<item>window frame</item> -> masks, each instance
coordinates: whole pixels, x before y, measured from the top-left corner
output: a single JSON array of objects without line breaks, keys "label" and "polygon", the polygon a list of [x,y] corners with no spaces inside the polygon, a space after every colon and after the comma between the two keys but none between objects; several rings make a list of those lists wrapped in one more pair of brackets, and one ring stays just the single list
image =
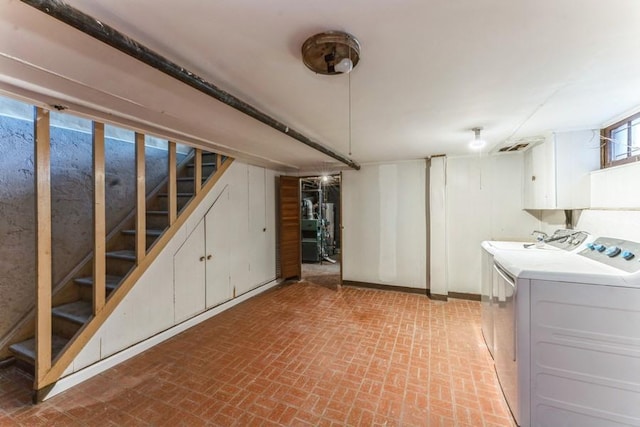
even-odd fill
[{"label": "window frame", "polygon": [[[640,150],[637,151],[638,154],[632,154],[631,148],[632,146],[632,138],[633,134],[631,125],[633,121],[640,118],[640,111],[619,121],[605,128],[601,129],[601,140],[605,142],[601,145],[601,167],[602,169],[629,163],[640,161]],[[612,160],[613,146],[611,136],[612,131],[625,124],[627,125],[627,157],[617,160]]]}]

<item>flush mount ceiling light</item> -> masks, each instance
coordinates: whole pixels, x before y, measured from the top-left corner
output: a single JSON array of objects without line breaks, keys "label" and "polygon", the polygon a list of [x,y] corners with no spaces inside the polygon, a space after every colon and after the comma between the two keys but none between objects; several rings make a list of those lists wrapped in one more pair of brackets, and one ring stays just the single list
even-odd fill
[{"label": "flush mount ceiling light", "polygon": [[357,39],[353,36],[347,33],[339,31],[327,31],[309,37],[303,44],[301,49],[303,62],[310,69],[318,74],[332,75],[348,73],[358,64],[360,56],[360,45]]},{"label": "flush mount ceiling light", "polygon": [[480,134],[480,133],[482,129],[481,127],[476,127],[471,129],[474,133],[474,139],[469,142],[469,147],[473,150],[480,150],[486,145],[486,141],[482,140]]}]

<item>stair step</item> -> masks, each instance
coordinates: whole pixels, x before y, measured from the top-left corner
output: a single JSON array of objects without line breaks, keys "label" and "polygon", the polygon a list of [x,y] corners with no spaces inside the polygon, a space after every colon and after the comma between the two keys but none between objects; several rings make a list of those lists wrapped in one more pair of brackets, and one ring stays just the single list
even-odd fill
[{"label": "stair step", "polygon": [[[191,193],[177,193],[177,197],[191,197],[195,194]],[[161,193],[157,195],[160,197],[168,197],[168,194],[166,193]]]},{"label": "stair step", "polygon": [[116,259],[134,262],[136,261],[136,256],[134,251],[130,250],[119,250],[115,251],[111,251],[106,253],[106,258]]},{"label": "stair step", "polygon": [[81,325],[85,324],[93,315],[93,309],[91,303],[84,301],[78,301],[54,307],[52,310],[52,315]]},{"label": "stair step", "polygon": [[[9,347],[10,351],[18,358],[34,364],[35,358],[35,338],[30,339],[14,344]],[[52,335],[52,359],[55,358],[66,345],[69,340],[65,338],[56,335]]]},{"label": "stair step", "polygon": [[[181,182],[190,182],[194,181],[194,177],[180,177],[176,179],[178,180],[176,181]],[[207,180],[207,177],[204,177],[203,175],[202,180],[203,182]]]},{"label": "stair step", "polygon": [[[216,163],[210,162],[204,163],[203,161],[202,166],[205,167],[215,167],[216,165]],[[188,164],[187,167],[192,168],[194,168],[195,165],[191,163],[192,164]]]},{"label": "stair step", "polygon": [[[147,229],[146,231],[146,235],[149,236],[157,237],[161,235],[164,231],[165,230],[151,229]],[[136,230],[124,230],[123,229],[122,234],[127,235],[134,235],[136,234]]]},{"label": "stair step", "polygon": [[[108,275],[106,277],[106,286],[107,290],[112,291],[117,288],[117,287],[124,277]],[[93,277],[83,277],[74,279],[74,282],[80,285],[89,287],[93,287]]]},{"label": "stair step", "polygon": [[168,211],[164,210],[150,210],[146,211],[147,216],[148,215],[159,216],[168,216]]}]

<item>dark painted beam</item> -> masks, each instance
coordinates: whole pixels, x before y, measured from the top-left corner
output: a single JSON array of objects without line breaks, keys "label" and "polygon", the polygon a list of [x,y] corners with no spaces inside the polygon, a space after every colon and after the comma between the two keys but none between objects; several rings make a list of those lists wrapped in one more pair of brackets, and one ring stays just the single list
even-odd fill
[{"label": "dark painted beam", "polygon": [[304,135],[218,87],[123,34],[115,29],[80,11],[58,0],[20,0],[23,2],[77,29],[162,72],[271,127],[322,153],[339,161],[354,169],[359,170],[360,165],[346,156],[321,143],[312,140]]}]

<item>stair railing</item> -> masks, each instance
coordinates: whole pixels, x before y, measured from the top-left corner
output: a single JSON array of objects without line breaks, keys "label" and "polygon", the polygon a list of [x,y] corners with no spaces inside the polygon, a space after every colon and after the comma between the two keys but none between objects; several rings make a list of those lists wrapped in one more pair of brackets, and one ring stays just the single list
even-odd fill
[{"label": "stair railing", "polygon": [[105,165],[105,123],[92,122],[93,176],[93,293],[92,298],[93,316],[57,356],[52,360],[52,232],[50,114],[46,109],[35,107],[34,111],[35,167],[36,269],[35,344],[35,363],[34,390],[41,391],[55,383],[70,363],[128,292],[214,185],[234,159],[228,158],[223,162],[220,154],[216,155],[216,172],[202,185],[202,150],[194,147],[194,196],[178,215],[177,194],[177,151],[176,142],[168,141],[168,178],[167,182],[168,202],[168,227],[152,247],[147,251],[146,242],[145,134],[135,132],[136,203],[135,220],[135,247],[136,261],[135,266],[107,300],[106,293],[106,263],[107,255]]}]

